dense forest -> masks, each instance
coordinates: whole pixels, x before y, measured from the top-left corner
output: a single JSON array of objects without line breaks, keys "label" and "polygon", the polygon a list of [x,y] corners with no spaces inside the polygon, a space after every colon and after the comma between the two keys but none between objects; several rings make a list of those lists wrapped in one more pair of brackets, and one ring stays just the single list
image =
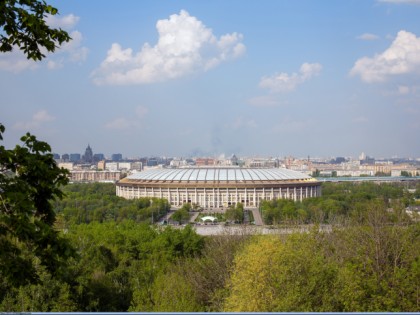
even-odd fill
[{"label": "dense forest", "polygon": [[[57,214],[55,228],[74,249],[76,253],[63,264],[58,272],[53,274],[34,259],[38,278],[38,282],[16,285],[4,278],[0,279],[0,311],[183,311],[350,311],[418,311],[420,307],[420,222],[404,213],[405,206],[414,205],[420,196],[420,185],[409,187],[416,191],[410,194],[405,184],[338,183],[323,185],[323,196],[298,202],[283,200],[264,202],[260,208],[267,224],[282,225],[306,224],[311,227],[308,233],[268,235],[248,235],[245,228],[243,233],[206,237],[198,235],[190,225],[180,228],[151,224],[168,211],[169,206],[165,200],[153,199],[126,200],[115,196],[115,186],[111,184],[75,184],[63,187],[65,197],[52,203]],[[331,224],[331,233],[320,232],[317,226],[321,224]],[[30,250],[21,253],[32,258]]]}]

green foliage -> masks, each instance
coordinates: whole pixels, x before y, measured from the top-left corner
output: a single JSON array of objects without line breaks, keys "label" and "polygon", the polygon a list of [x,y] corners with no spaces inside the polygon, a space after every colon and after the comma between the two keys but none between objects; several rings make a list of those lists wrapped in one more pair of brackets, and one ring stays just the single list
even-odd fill
[{"label": "green foliage", "polygon": [[236,223],[243,223],[244,221],[244,208],[242,203],[238,203],[236,206],[232,206],[227,209],[225,215],[226,219],[232,221]]},{"label": "green foliage", "polygon": [[367,312],[390,311],[412,311],[418,308],[418,294],[420,287],[420,277],[418,266],[420,239],[420,224],[413,224],[403,211],[389,211],[381,202],[372,201],[367,205],[367,209],[358,220],[359,224],[353,222],[351,226],[336,231],[330,237],[329,242],[334,249],[334,257],[339,264],[339,269],[335,291],[337,294],[335,298],[342,306],[342,311],[363,311]]},{"label": "green foliage", "polygon": [[175,211],[170,218],[172,220],[178,222],[178,224],[182,224],[182,222],[186,222],[189,220],[190,216],[188,209],[191,207],[189,204],[184,204],[181,208]]},{"label": "green foliage", "polygon": [[167,227],[160,230],[146,224],[136,224],[132,219],[118,223],[112,221],[101,223],[96,222],[71,226],[66,236],[77,248],[80,257],[79,261],[72,261],[68,281],[72,290],[72,298],[76,303],[78,311],[127,311],[128,309],[142,311],[151,311],[156,303],[154,294],[155,284],[158,278],[180,260],[201,255],[204,245],[204,239],[198,235],[189,227],[180,230]]},{"label": "green foliage", "polygon": [[159,274],[154,283],[152,291],[153,299],[154,303],[153,307],[153,311],[162,312],[167,312],[171,313],[176,312],[195,312],[204,310],[200,304],[196,292],[193,287],[178,270],[171,269],[165,274]]},{"label": "green foliage", "polygon": [[297,205],[294,201],[286,199],[277,199],[275,200],[267,201],[262,201],[260,207],[265,224],[278,224],[282,222],[289,222],[293,221],[299,217]]},{"label": "green foliage", "polygon": [[292,200],[281,199],[277,200],[266,200],[261,202],[260,207],[265,224],[301,224],[316,223],[341,224],[345,221],[360,216],[360,213],[366,212],[367,208],[367,203],[373,200],[382,201],[384,206],[389,207],[394,207],[396,202],[400,202],[406,206],[413,203],[413,197],[408,194],[405,186],[397,183],[389,184],[379,184],[367,182],[361,183],[323,183],[323,193],[321,197],[304,199],[302,202],[295,202]]},{"label": "green foliage", "polygon": [[383,208],[378,207],[370,209],[367,221],[362,225],[349,227],[325,234],[321,234],[314,229],[308,234],[293,234],[289,236],[255,236],[249,244],[235,256],[233,271],[227,286],[227,292],[224,305],[224,311],[233,312],[239,311],[244,312],[344,312],[412,312],[418,310],[418,293],[420,289],[419,247],[420,241],[419,223],[405,227],[404,221],[393,222],[394,218],[386,216]]},{"label": "green foliage", "polygon": [[414,193],[414,198],[419,199],[420,199],[420,182],[418,185],[417,183],[416,189]]},{"label": "green foliage", "polygon": [[63,199],[54,203],[55,210],[62,219],[62,229],[72,224],[77,224],[93,222],[117,221],[118,222],[129,219],[139,223],[143,222],[152,223],[156,222],[169,211],[170,207],[169,202],[165,199],[154,198],[124,199],[115,195],[115,184],[97,183],[91,183],[87,184],[73,184],[66,186],[63,190],[65,195]]},{"label": "green foliage", "polygon": [[[0,237],[0,278],[6,279],[10,286],[18,286],[30,282],[34,283],[40,280],[37,270],[39,266],[45,267],[47,271],[55,275],[59,275],[67,260],[75,254],[70,244],[53,228],[55,216],[51,202],[58,199],[62,198],[63,194],[60,188],[68,183],[67,171],[58,167],[54,161],[50,146],[46,143],[37,140],[35,136],[28,133],[21,138],[23,145],[17,145],[14,149],[8,150],[0,146]],[[0,134],[4,131],[4,127],[0,125]]]},{"label": "green foliage", "polygon": [[46,56],[42,53],[42,49],[46,49],[49,52],[54,52],[57,47],[63,43],[67,42],[71,39],[67,32],[60,29],[54,29],[49,27],[46,23],[46,15],[58,15],[58,10],[44,1],[36,0],[2,0],[0,3],[0,52],[8,52],[13,50],[14,46],[19,47],[29,59],[38,60],[42,60]]},{"label": "green foliage", "polygon": [[256,236],[235,258],[234,270],[229,285],[229,294],[225,302],[224,310],[230,312],[278,312],[325,311],[331,309],[331,300],[329,296],[334,284],[335,268],[328,264],[319,242],[317,233],[310,234],[295,234],[285,239],[275,236]]},{"label": "green foliage", "polygon": [[153,311],[160,312],[182,311],[199,312],[207,311],[212,312],[218,312],[222,311],[223,301],[226,296],[227,290],[225,289],[226,283],[232,270],[232,266],[235,255],[242,247],[248,239],[248,235],[223,235],[207,238],[203,249],[200,256],[181,260],[174,264],[164,273],[159,276],[154,285],[153,291],[154,301]]},{"label": "green foliage", "polygon": [[56,279],[52,278],[50,274],[44,271],[40,271],[40,276],[42,284],[32,284],[9,289],[2,301],[0,299],[0,310],[10,312],[33,312],[37,311],[48,312],[72,312],[77,311],[77,304],[72,298],[70,287],[68,284]]}]

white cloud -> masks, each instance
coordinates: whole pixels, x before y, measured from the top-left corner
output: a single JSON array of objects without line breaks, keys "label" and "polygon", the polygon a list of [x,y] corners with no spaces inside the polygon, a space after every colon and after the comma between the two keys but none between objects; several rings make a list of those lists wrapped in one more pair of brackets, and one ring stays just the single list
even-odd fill
[{"label": "white cloud", "polygon": [[[70,62],[75,63],[84,61],[87,57],[88,49],[82,45],[83,37],[79,31],[75,30],[68,33],[72,39],[71,41],[63,43],[54,53],[48,53],[45,48],[41,48],[41,52],[47,57],[42,62],[36,62],[27,58],[18,46],[14,46],[12,51],[10,52],[0,54],[0,70],[17,73],[27,70],[33,70],[43,66],[50,70],[54,70],[62,68],[66,63]],[[49,16],[47,18],[47,23],[52,27],[60,27],[71,28],[75,26],[79,19],[80,18],[71,14],[63,17]]]},{"label": "white cloud", "polygon": [[368,33],[364,33],[364,34],[357,36],[357,39],[369,41],[371,41],[379,39],[379,36],[378,36],[374,34]]},{"label": "white cloud", "polygon": [[17,122],[13,127],[14,129],[23,130],[35,129],[40,127],[43,124],[47,122],[52,121],[56,118],[52,116],[45,110],[40,110],[33,115],[31,120],[26,122]]},{"label": "white cloud", "polygon": [[285,73],[275,74],[274,76],[266,77],[262,78],[259,84],[260,87],[268,89],[273,92],[286,92],[293,91],[297,86],[301,84],[320,73],[322,69],[322,65],[318,63],[303,63],[300,68],[299,73],[295,73],[289,74]]},{"label": "white cloud", "polygon": [[369,83],[376,82],[380,82],[385,80],[390,76],[395,75],[399,75],[417,72],[420,70],[420,39],[415,34],[402,30],[401,30],[389,48],[380,54],[376,54],[373,58],[365,57],[358,59],[350,72],[351,75],[360,75],[362,80]]},{"label": "white cloud", "polygon": [[66,54],[66,59],[67,59],[72,62],[78,62],[86,60],[88,52],[87,48],[82,46],[83,37],[81,33],[78,31],[72,31],[69,36],[73,39],[69,42],[61,44],[63,45],[57,50],[57,53],[62,53]]},{"label": "white cloud", "polygon": [[227,60],[237,58],[245,52],[245,46],[241,43],[243,36],[238,33],[225,34],[218,39],[213,33],[211,29],[206,27],[203,23],[184,10],[177,14],[173,14],[167,19],[159,20],[156,25],[159,36],[157,44],[152,46],[148,43],[144,44],[140,51],[135,54],[131,48],[124,49],[117,43],[113,43],[107,53],[107,57],[98,68],[92,73],[93,81],[97,84],[142,84],[163,81],[180,77],[199,71],[206,71]]},{"label": "white cloud", "polygon": [[78,22],[80,18],[79,17],[72,14],[68,14],[70,15],[61,16],[55,15],[47,15],[46,17],[46,21],[47,25],[53,28],[57,28],[72,29]]},{"label": "white cloud", "polygon": [[50,59],[47,63],[47,68],[50,70],[54,70],[59,69],[63,67],[63,63],[62,60],[55,61],[51,60]]},{"label": "white cloud", "polygon": [[39,67],[39,64],[31,60],[28,60],[22,51],[18,47],[14,47],[11,52],[3,53],[0,54],[0,70],[2,70],[15,73],[19,73],[26,70],[33,70]]}]

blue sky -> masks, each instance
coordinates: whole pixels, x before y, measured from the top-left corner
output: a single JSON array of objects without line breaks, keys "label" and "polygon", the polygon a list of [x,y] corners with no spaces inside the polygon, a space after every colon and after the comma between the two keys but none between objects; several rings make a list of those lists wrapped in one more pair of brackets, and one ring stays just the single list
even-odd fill
[{"label": "blue sky", "polygon": [[51,144],[54,152],[63,153],[83,152],[89,142],[95,153],[121,153],[127,157],[158,155],[181,156],[232,154],[251,156],[358,156],[361,152],[378,157],[403,156],[420,158],[420,0],[364,1],[122,1],[51,1],[59,10],[60,16],[48,19],[49,25],[63,27],[74,39],[39,63],[27,61],[18,50],[0,56],[1,122],[6,126],[5,145],[12,148],[27,130]]}]

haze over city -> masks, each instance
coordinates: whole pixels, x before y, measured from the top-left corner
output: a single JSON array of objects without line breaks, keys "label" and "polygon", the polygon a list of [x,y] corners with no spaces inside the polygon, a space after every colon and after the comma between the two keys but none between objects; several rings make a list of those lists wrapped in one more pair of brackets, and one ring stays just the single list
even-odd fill
[{"label": "haze over city", "polygon": [[55,153],[82,152],[89,142],[95,151],[109,155],[120,152],[125,156],[190,156],[227,154],[278,156],[356,156],[362,152],[378,157],[404,156],[420,158],[420,1],[410,0],[364,1],[143,1],[106,2],[92,1],[50,1],[59,10],[60,16],[49,19],[49,25],[67,30],[74,39],[41,62],[28,61],[18,50],[0,55],[1,121],[6,127],[4,146],[13,147],[27,130],[50,144]]}]

